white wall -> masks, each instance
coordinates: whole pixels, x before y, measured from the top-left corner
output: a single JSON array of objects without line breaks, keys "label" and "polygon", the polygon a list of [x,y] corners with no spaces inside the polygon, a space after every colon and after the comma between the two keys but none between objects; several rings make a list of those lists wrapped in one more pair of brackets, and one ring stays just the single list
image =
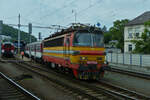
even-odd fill
[{"label": "white wall", "polygon": [[[135,36],[136,30],[137,28],[139,32],[139,37],[141,37],[141,36],[144,31],[144,25],[135,25],[133,26],[125,26],[124,31],[124,51],[125,53],[129,53],[128,49],[129,51],[128,45],[131,44],[132,46],[132,51],[135,47],[135,44],[132,43],[131,40],[141,40],[136,38],[138,37]],[[129,38],[129,28],[132,32],[132,34],[133,38]]]}]

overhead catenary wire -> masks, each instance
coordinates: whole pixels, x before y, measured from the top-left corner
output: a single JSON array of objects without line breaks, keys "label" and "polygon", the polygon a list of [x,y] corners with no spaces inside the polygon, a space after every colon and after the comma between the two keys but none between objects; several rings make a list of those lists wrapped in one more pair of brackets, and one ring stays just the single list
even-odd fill
[{"label": "overhead catenary wire", "polygon": [[34,20],[28,19],[22,16],[21,19],[22,17],[22,19],[34,24],[39,25],[47,25],[42,23],[41,23],[33,21]]},{"label": "overhead catenary wire", "polygon": [[[102,0],[98,0],[98,1],[91,5],[91,4],[87,7],[75,13],[80,14],[85,11],[97,5],[98,3],[104,1]],[[64,22],[66,18],[67,19],[73,18],[72,17],[72,15],[65,17],[61,23],[58,24],[60,24]]]},{"label": "overhead catenary wire", "polygon": [[[51,29],[62,29],[66,28],[66,27],[58,25],[45,26],[35,26],[35,25],[31,27],[36,28]],[[10,26],[14,26],[18,27],[18,24],[5,24]],[[28,27],[28,25],[20,25],[20,27]]]},{"label": "overhead catenary wire", "polygon": [[40,20],[42,18],[46,18],[46,17],[55,15],[57,13],[62,10],[66,8],[78,0],[73,0],[68,4],[64,5],[61,7],[46,15],[40,17]]}]

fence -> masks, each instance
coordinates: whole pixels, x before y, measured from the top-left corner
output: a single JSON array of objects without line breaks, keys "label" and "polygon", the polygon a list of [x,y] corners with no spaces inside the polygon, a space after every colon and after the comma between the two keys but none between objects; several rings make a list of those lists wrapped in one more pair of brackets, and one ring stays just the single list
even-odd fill
[{"label": "fence", "polygon": [[107,53],[106,58],[107,61],[111,63],[124,64],[132,65],[143,66],[150,66],[150,55],[142,54],[133,54],[129,53],[131,54],[125,53]]}]

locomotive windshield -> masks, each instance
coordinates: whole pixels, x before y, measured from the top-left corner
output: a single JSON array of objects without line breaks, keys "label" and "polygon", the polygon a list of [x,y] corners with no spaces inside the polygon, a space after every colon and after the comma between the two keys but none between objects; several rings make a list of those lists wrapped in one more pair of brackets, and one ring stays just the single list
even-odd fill
[{"label": "locomotive windshield", "polygon": [[4,48],[11,48],[11,44],[6,44],[5,43]]},{"label": "locomotive windshield", "polygon": [[84,46],[99,47],[103,47],[104,46],[103,39],[103,34],[97,33],[76,33],[74,37],[73,45],[76,46]]}]

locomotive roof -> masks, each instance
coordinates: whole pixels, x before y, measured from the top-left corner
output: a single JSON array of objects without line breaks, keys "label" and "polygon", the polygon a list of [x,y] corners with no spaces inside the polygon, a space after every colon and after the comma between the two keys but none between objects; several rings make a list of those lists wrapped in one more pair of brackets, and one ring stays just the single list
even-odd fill
[{"label": "locomotive roof", "polygon": [[1,44],[5,44],[3,45],[8,44],[14,45],[13,44],[12,42],[11,42],[4,42]]},{"label": "locomotive roof", "polygon": [[78,31],[83,32],[101,32],[102,34],[102,30],[99,28],[94,26],[90,26],[82,24],[79,25],[81,26],[70,26],[69,28],[65,29],[63,29],[59,32],[57,32],[44,39],[44,40],[54,37],[59,36],[65,34],[67,34],[68,32],[68,34],[72,32]]}]

